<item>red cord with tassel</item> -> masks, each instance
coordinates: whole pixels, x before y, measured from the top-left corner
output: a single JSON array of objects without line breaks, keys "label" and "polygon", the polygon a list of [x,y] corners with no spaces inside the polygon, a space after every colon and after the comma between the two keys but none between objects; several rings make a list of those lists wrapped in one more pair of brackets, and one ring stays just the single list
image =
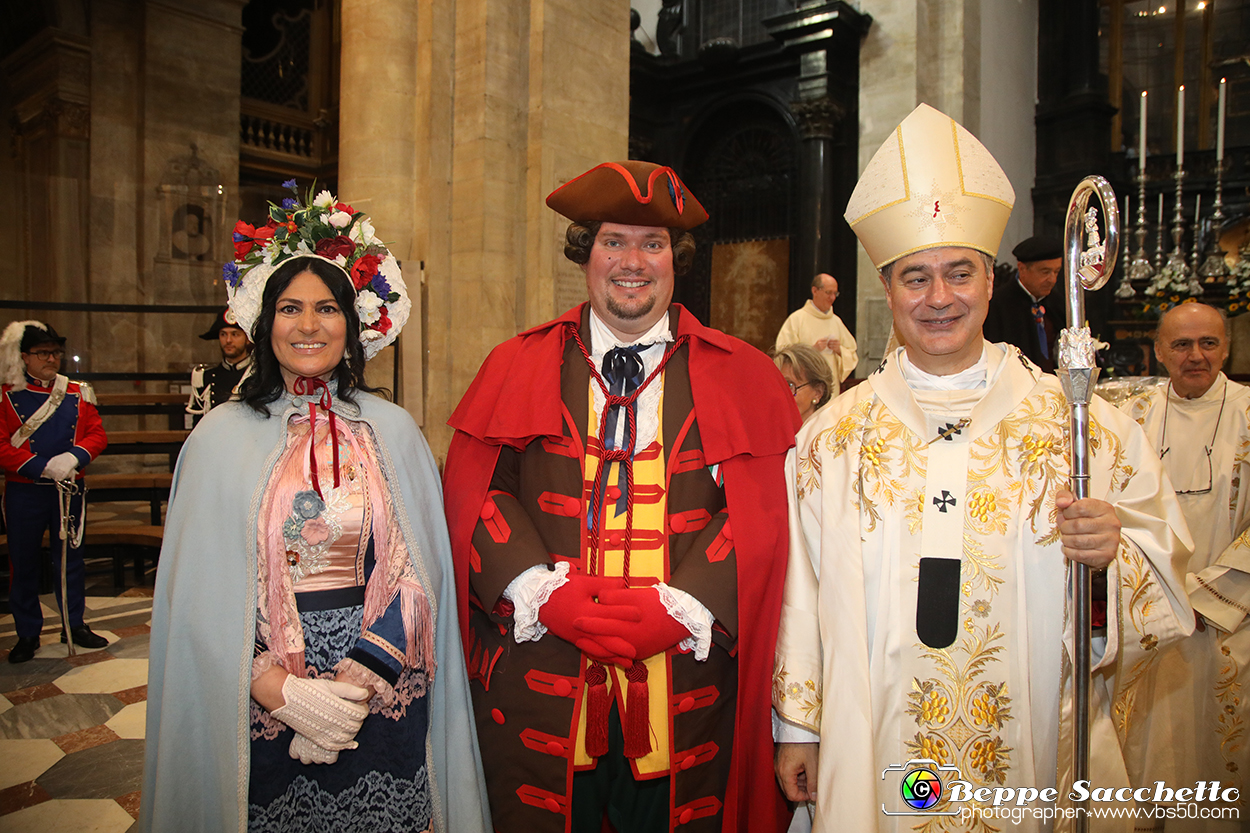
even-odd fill
[{"label": "red cord with tassel", "polygon": [[601,663],[595,662],[588,666],[585,675],[585,682],[588,688],[585,741],[587,756],[598,758],[608,753],[608,722],[610,703],[610,695],[607,685],[607,671]]},{"label": "red cord with tassel", "polygon": [[635,660],[625,674],[628,681],[625,718],[623,722],[624,758],[635,759],[643,757],[651,752],[649,719],[648,671],[643,661]]}]

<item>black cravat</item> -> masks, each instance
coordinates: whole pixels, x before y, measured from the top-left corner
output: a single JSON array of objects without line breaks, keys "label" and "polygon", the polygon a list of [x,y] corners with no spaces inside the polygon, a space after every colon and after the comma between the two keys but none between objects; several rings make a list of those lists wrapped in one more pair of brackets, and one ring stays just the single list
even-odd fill
[{"label": "black cravat", "polygon": [[[603,362],[601,372],[609,388],[609,394],[617,396],[628,396],[638,389],[644,378],[644,368],[638,353],[649,345],[628,347],[616,347],[606,353]],[[616,432],[623,406],[618,405],[606,408],[604,439],[606,449],[614,449]],[[621,494],[617,502],[617,513],[625,512],[628,487],[626,476],[626,467],[623,463],[618,470],[618,484]],[[626,417],[621,448],[630,448],[632,439],[630,428],[630,420]],[[628,407],[631,413],[636,414],[636,403],[631,403]]]}]

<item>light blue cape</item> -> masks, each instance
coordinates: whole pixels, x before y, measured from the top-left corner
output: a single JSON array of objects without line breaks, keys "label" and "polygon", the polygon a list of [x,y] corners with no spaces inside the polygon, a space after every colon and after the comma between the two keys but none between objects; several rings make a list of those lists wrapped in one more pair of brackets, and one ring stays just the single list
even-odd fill
[{"label": "light blue cape", "polygon": [[[249,769],[249,700],[257,602],[257,519],[262,493],[282,449],[288,417],[307,410],[307,399],[288,395],[269,406],[272,416],[267,419],[235,401],[212,410],[188,437],[175,470],[153,602],[144,771],[140,828],[151,833],[246,830]],[[436,831],[490,831],[489,814],[456,615],[452,566],[438,474],[427,444],[409,414],[400,408],[363,392],[357,395],[359,409],[335,399],[333,410],[341,417],[364,422],[372,431],[378,458],[414,567],[426,586],[436,624],[435,646],[438,666],[430,692],[430,736],[427,750]]]}]

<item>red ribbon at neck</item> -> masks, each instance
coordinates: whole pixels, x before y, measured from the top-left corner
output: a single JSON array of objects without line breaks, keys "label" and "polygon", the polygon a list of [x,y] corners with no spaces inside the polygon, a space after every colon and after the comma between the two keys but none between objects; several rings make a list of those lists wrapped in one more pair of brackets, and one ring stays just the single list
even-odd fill
[{"label": "red ribbon at neck", "polygon": [[332,463],[334,487],[338,488],[340,484],[340,475],[336,418],[331,406],[333,401],[329,386],[321,378],[297,377],[292,387],[292,392],[299,396],[314,397],[320,392],[319,402],[309,401],[310,433],[309,455],[312,485],[319,497],[324,501],[325,497],[320,487],[315,449],[316,409],[317,403],[329,416],[329,434],[332,450]]}]

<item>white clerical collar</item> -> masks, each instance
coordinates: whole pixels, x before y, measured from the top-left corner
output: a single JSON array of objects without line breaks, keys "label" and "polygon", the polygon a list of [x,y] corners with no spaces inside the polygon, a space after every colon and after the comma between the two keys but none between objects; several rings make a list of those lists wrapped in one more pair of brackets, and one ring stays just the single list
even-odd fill
[{"label": "white clerical collar", "polygon": [[592,308],[590,314],[591,355],[596,361],[596,367],[600,364],[599,360],[610,350],[616,347],[646,346],[674,341],[669,329],[669,315],[668,311],[645,333],[639,338],[631,342],[621,341],[597,315]]},{"label": "white clerical collar", "polygon": [[830,319],[833,315],[833,309],[831,305],[828,311],[822,311],[815,305],[814,301],[809,299],[806,303],[805,306],[808,313],[820,319]]},{"label": "white clerical collar", "polygon": [[1226,394],[1227,378],[1221,370],[1208,390],[1201,396],[1190,399],[1181,397],[1169,380],[1167,387],[1168,398],[1173,402],[1181,405],[1185,404],[1194,405],[1223,402]]},{"label": "white clerical collar", "polygon": [[980,358],[974,365],[958,373],[942,376],[934,375],[922,370],[909,360],[905,347],[900,352],[900,370],[906,383],[911,390],[928,391],[971,390],[986,387],[988,374],[988,357],[984,345]]}]

